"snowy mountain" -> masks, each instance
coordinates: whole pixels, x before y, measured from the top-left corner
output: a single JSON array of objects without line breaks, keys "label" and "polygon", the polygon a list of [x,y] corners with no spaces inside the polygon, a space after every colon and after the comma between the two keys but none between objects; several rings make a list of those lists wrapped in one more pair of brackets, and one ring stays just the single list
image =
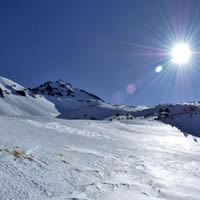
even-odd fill
[{"label": "snowy mountain", "polygon": [[82,89],[74,88],[73,89],[72,85],[61,80],[54,82],[47,82],[43,84],[38,87],[32,89],[28,89],[12,81],[2,77],[0,77],[0,115],[19,116],[53,116],[61,118],[70,119],[102,119],[118,114],[124,114],[128,112],[124,109],[116,107],[112,105],[105,103],[101,98]]},{"label": "snowy mountain", "polygon": [[132,114],[136,117],[140,117],[149,118],[155,117],[153,118],[155,119],[165,123],[169,124],[178,128],[182,131],[187,135],[188,133],[193,135],[196,136],[200,137],[200,122],[199,124],[200,118],[200,103],[198,102],[187,102],[189,103],[171,104],[161,105],[145,109],[141,111],[137,111]]},{"label": "snowy mountain", "polygon": [[[1,200],[13,199],[18,200],[131,200],[200,200],[200,172],[199,168],[200,162],[200,138],[185,133],[198,132],[199,116],[199,103],[192,103],[172,105],[161,105],[154,107],[135,107],[110,105],[97,96],[81,89],[73,88],[72,85],[61,80],[54,82],[47,82],[33,89],[28,89],[6,78],[0,77],[0,196]],[[180,128],[185,129],[184,133],[178,129],[164,123],[172,124]],[[98,121],[85,119],[110,119]],[[65,120],[77,118],[82,120]]]},{"label": "snowy mountain", "polygon": [[66,119],[111,119],[116,118],[112,116],[130,116],[146,118],[153,118],[168,124],[175,126],[181,130],[186,134],[191,134],[200,137],[200,125],[199,121],[200,117],[200,103],[196,102],[177,104],[169,104],[152,107],[138,106],[112,105],[105,102],[99,97],[84,90],[83,89],[73,88],[71,84],[62,80],[54,81],[56,82],[49,81],[35,88],[31,89],[26,88],[12,81],[2,77],[0,77],[0,115],[15,116],[51,116]]}]

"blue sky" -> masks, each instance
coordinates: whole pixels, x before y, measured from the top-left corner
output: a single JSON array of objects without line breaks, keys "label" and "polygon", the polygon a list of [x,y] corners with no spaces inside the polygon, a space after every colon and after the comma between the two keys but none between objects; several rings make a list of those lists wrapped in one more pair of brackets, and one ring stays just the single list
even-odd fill
[{"label": "blue sky", "polygon": [[[109,102],[133,105],[139,105],[144,104],[149,105],[161,103],[200,99],[199,90],[199,75],[198,66],[195,66],[195,74],[193,69],[184,72],[167,65],[168,57],[162,54],[163,51],[168,51],[173,43],[184,38],[192,38],[192,44],[194,48],[198,49],[200,22],[198,13],[200,6],[200,2],[197,0],[192,1],[182,0],[102,0],[36,0],[32,1],[22,0],[0,1],[0,75],[14,80],[28,87],[36,86],[41,83],[48,80],[56,80],[61,78],[71,83],[76,87],[83,88],[95,93]],[[154,68],[159,65],[162,65],[164,70],[160,73],[155,73]]]}]

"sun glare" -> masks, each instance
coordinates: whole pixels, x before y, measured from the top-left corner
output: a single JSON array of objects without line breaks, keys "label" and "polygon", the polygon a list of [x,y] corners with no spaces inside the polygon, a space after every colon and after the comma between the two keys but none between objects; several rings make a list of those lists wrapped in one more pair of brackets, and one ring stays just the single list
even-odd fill
[{"label": "sun glare", "polygon": [[172,60],[172,62],[180,66],[181,66],[188,63],[189,62],[191,58],[192,52],[188,44],[186,43],[177,43],[172,49],[170,53]]}]

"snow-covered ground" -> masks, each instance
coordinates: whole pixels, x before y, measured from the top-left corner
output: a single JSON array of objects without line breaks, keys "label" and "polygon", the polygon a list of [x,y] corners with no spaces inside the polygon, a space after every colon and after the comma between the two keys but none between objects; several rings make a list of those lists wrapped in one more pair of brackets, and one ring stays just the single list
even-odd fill
[{"label": "snow-covered ground", "polygon": [[83,120],[71,121],[53,118],[41,117],[16,117],[0,116],[0,200],[6,200],[10,199],[19,200],[43,200],[47,199],[60,200],[161,200],[200,200],[200,153],[199,138],[194,138],[191,136],[186,137],[177,129],[159,122],[145,120],[115,121],[110,122],[106,121],[91,121]]}]

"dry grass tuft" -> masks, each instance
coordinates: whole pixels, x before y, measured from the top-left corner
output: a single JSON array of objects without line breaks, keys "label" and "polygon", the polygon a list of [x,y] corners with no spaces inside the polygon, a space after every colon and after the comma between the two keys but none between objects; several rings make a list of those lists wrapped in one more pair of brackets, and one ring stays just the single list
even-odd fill
[{"label": "dry grass tuft", "polygon": [[21,158],[27,159],[31,161],[35,160],[34,159],[31,155],[26,154],[23,150],[17,147],[14,149],[13,150],[11,153],[13,155],[14,155],[15,158],[18,158],[23,159]]},{"label": "dry grass tuft", "polygon": [[9,148],[5,148],[2,146],[0,146],[0,153],[4,153],[13,155],[15,158],[16,159],[29,159],[27,160],[33,161],[34,159],[34,157],[32,155],[28,154],[19,147],[17,146],[12,150],[7,149]]}]

